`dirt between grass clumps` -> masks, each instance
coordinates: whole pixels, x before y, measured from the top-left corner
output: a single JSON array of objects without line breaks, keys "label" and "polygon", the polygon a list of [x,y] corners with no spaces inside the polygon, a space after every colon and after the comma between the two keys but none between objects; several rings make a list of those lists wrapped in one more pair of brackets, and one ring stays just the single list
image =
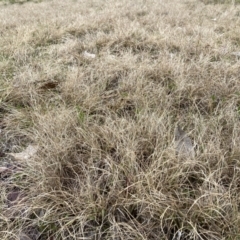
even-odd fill
[{"label": "dirt between grass clumps", "polygon": [[119,0],[73,1],[54,0],[50,1],[0,1],[0,105],[0,239],[8,240],[99,239],[155,239],[178,240],[240,239],[239,210],[240,148],[240,87],[239,83],[240,21],[240,7],[237,1],[205,1],[191,0],[133,1]]}]

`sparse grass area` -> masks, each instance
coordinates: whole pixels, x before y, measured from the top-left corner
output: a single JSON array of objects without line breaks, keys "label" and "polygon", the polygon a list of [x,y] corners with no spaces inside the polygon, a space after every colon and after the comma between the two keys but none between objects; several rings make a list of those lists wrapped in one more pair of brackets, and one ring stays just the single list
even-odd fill
[{"label": "sparse grass area", "polygon": [[[1,5],[0,14],[0,47],[0,166],[13,166],[10,173],[0,175],[0,239],[25,239],[20,235],[27,234],[32,240],[75,239],[162,239],[181,240],[186,239],[227,240],[240,239],[240,110],[239,57],[231,53],[240,51],[240,9],[239,5],[209,3],[193,0],[185,1],[179,0],[171,1],[139,0],[135,1],[119,0],[73,1],[53,0],[36,4],[31,2],[21,5]],[[195,159],[179,158],[174,150],[174,130],[178,122],[197,144]],[[20,162],[7,153],[20,152],[30,145],[39,146],[36,154]]]}]

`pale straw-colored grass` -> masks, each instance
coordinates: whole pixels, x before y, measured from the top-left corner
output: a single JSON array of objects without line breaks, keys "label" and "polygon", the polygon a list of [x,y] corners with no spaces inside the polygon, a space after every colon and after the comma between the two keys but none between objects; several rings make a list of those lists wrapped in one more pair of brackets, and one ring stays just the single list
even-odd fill
[{"label": "pale straw-colored grass", "polygon": [[[240,239],[240,191],[240,110],[239,57],[231,53],[240,52],[240,7],[236,4],[216,4],[194,0],[158,1],[154,0],[120,1],[116,0],[72,1],[55,0],[36,3],[28,2],[21,5],[0,3],[0,144],[0,166],[17,165],[15,169],[0,180],[1,193],[0,202],[0,239],[19,239],[20,235],[26,234],[32,239],[126,239]],[[174,130],[178,123],[195,146],[194,158],[176,156]],[[38,147],[37,154],[17,163],[9,154],[23,151],[30,145]],[[23,195],[14,203],[7,201],[12,191],[18,191]]]}]

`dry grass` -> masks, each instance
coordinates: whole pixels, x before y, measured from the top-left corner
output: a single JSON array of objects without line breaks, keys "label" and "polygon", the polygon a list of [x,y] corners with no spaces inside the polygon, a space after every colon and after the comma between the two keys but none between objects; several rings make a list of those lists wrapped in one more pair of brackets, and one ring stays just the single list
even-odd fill
[{"label": "dry grass", "polygon": [[[27,234],[32,240],[55,239],[168,239],[174,240],[191,239],[240,239],[240,110],[239,57],[230,53],[240,51],[240,6],[231,4],[211,4],[216,2],[191,0],[159,1],[154,0],[120,1],[111,0],[79,1],[54,0],[37,3],[13,4],[6,5],[2,2],[0,10],[0,119],[0,166],[16,166],[12,172],[1,177],[0,220],[0,239],[25,239],[20,234]],[[177,124],[181,125],[197,145],[195,159],[177,158],[174,147],[174,130]],[[29,144],[38,145],[38,153],[25,161],[15,161],[7,153],[23,151]],[[14,192],[20,193],[19,199],[13,204],[8,198]],[[95,54],[96,58],[86,58],[84,51]]]}]

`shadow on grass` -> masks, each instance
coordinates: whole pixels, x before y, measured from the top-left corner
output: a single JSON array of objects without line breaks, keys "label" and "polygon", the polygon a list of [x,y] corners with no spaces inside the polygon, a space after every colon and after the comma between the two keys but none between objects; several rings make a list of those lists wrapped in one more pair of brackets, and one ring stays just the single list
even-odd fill
[{"label": "shadow on grass", "polygon": [[4,2],[6,4],[23,4],[28,2],[32,2],[37,3],[42,2],[42,0],[0,0],[0,2]]},{"label": "shadow on grass", "polygon": [[240,4],[240,0],[199,0],[201,1],[205,4]]}]

